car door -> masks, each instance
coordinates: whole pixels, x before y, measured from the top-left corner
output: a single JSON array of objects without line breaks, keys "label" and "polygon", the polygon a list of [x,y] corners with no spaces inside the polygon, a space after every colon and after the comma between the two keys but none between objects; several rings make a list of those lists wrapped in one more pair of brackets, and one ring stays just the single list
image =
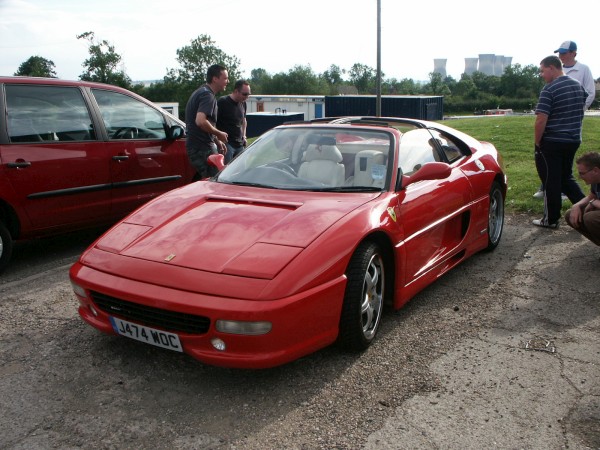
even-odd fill
[{"label": "car door", "polygon": [[189,182],[191,178],[184,140],[167,139],[168,122],[165,114],[158,109],[132,96],[106,89],[92,88],[92,93],[98,106],[106,131],[106,145],[111,157],[110,169],[113,186],[112,193],[112,212],[118,215],[123,215],[160,194]]},{"label": "car door", "polygon": [[[438,180],[425,180],[410,184],[401,193],[399,209],[404,231],[406,254],[406,272],[407,280],[413,280],[421,276],[454,254],[458,245],[464,237],[469,221],[467,206],[471,198],[471,186],[466,176],[456,165],[452,166],[449,178]],[[414,173],[423,165],[430,162],[446,162],[440,151],[439,145],[434,141],[428,129],[416,129],[403,134],[400,145],[399,156],[399,164],[403,174],[409,176]]]},{"label": "car door", "polygon": [[4,171],[16,197],[14,207],[30,221],[30,228],[23,224],[23,228],[42,229],[70,225],[86,224],[107,216],[110,210],[110,179],[108,157],[102,144],[97,138],[95,127],[81,89],[75,86],[56,86],[32,84],[5,84],[8,144],[2,145],[0,151]]}]

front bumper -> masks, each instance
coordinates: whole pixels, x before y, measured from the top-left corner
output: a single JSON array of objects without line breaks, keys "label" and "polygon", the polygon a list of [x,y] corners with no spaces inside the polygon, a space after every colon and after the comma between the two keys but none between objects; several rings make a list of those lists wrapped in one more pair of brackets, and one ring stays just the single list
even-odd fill
[{"label": "front bumper", "polygon": [[[165,331],[174,332],[179,336],[184,352],[205,363],[218,366],[238,368],[267,368],[287,363],[333,343],[337,337],[341,310],[346,283],[345,276],[288,297],[274,300],[254,300],[230,298],[203,294],[127,279],[93,269],[78,262],[70,270],[71,281],[81,289],[76,289],[76,295],[79,301],[79,314],[88,324],[108,334],[116,334],[110,322],[110,315],[127,320],[131,318],[119,317],[118,311],[110,314],[96,306],[90,293],[94,292],[155,309],[186,314],[208,318],[209,322],[206,331],[195,333],[176,331],[161,327]],[[215,326],[217,320],[269,322],[273,325],[270,332],[260,335],[248,335],[219,332]],[[213,344],[216,338],[225,344],[225,350],[217,350]],[[139,325],[148,325],[138,320]]]}]

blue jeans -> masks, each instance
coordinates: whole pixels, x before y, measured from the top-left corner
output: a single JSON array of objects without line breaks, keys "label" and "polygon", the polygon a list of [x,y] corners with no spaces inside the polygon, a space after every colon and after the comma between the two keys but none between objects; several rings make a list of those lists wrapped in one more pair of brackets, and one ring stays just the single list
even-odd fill
[{"label": "blue jeans", "polygon": [[234,146],[229,143],[226,143],[227,151],[228,152],[224,155],[225,157],[225,161],[224,159],[225,164],[227,164],[233,159],[237,156],[242,153],[245,148],[243,145],[238,147]]}]

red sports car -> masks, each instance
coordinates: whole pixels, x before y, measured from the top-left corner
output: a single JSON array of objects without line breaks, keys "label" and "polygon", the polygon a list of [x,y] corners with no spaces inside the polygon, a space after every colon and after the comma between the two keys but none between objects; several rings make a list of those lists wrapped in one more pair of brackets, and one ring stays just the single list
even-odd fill
[{"label": "red sports car", "polygon": [[437,123],[408,119],[363,117],[284,125],[265,133],[215,177],[168,192],[135,211],[96,241],[70,270],[81,317],[96,329],[175,351],[184,352],[208,364],[244,368],[267,368],[291,361],[336,342],[352,351],[367,348],[378,332],[385,303],[397,309],[427,285],[476,252],[495,249],[503,231],[506,182],[499,155],[494,146]]}]

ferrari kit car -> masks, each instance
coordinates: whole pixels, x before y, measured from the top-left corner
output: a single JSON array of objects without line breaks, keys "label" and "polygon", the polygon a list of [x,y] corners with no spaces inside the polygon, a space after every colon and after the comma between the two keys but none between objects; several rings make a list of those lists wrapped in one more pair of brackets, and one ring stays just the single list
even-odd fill
[{"label": "ferrari kit car", "polygon": [[223,169],[221,154],[209,158],[222,169],[217,176],[176,189],[149,202],[125,218],[91,245],[69,272],[83,320],[99,330],[190,355],[208,364],[239,368],[265,368],[284,364],[336,342],[342,347],[355,351],[367,348],[375,339],[386,305],[396,309],[457,264],[481,250],[493,250],[500,241],[504,223],[504,202],[507,188],[500,157],[494,146],[438,123],[400,118],[351,117],[281,125],[264,134]]}]

